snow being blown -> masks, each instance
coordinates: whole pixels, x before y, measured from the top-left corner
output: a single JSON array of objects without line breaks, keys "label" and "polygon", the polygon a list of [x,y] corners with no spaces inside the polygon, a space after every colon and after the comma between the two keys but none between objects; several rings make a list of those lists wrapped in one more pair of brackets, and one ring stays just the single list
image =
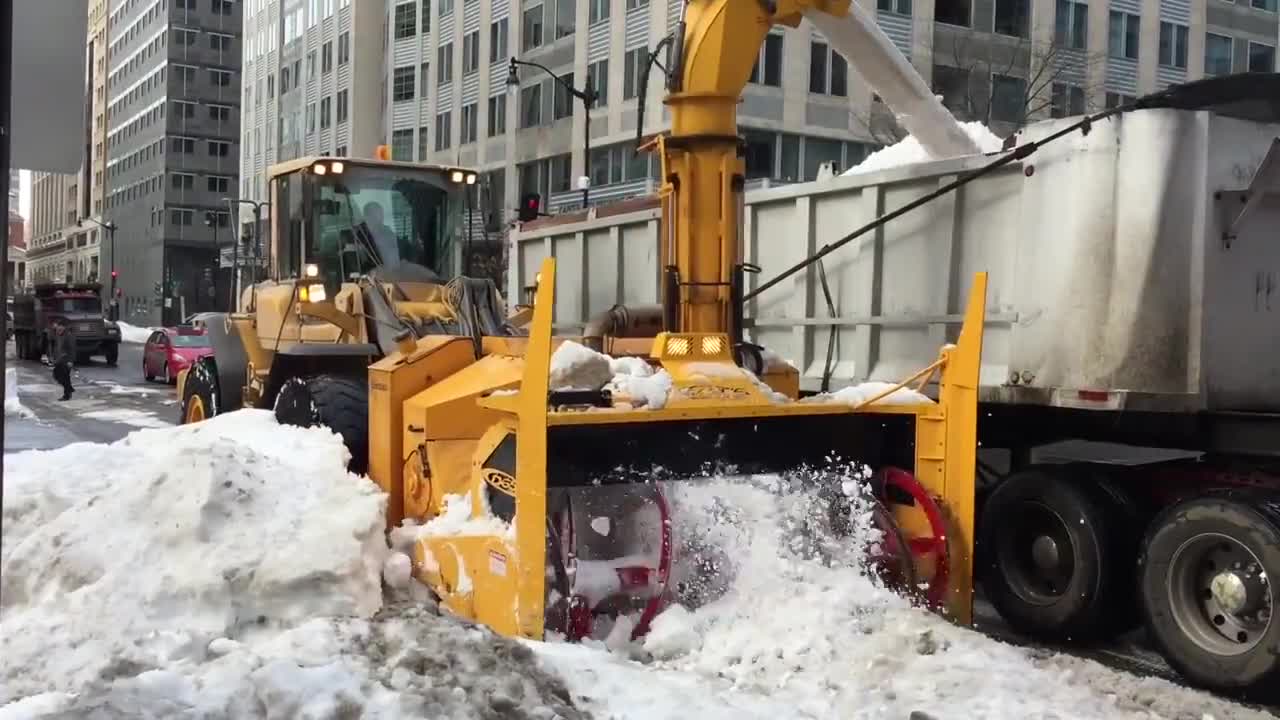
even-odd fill
[{"label": "snow being blown", "polygon": [[[914,137],[908,136],[898,142],[870,154],[859,164],[845,171],[842,175],[855,175],[884,170],[919,163],[945,159],[932,157]],[[974,121],[960,124],[965,133],[974,140],[982,153],[992,153],[1002,150],[1003,141],[981,122]]]},{"label": "snow being blown", "polygon": [[904,720],[909,717],[945,720],[1052,718],[1056,720],[1183,720],[1267,718],[1271,716],[1158,679],[1142,678],[1069,656],[1008,645],[947,622],[885,589],[866,567],[867,550],[878,541],[869,521],[867,496],[847,490],[862,474],[850,471],[840,482],[854,519],[852,533],[842,538],[824,531],[814,493],[801,485],[780,486],[777,479],[720,478],[706,482],[669,484],[677,533],[706,540],[723,549],[732,569],[730,587],[720,598],[692,610],[676,605],[658,615],[647,638],[614,652],[564,644],[540,645],[538,655],[565,676],[576,699],[599,716],[622,720],[821,718]]},{"label": "snow being blown", "polygon": [[538,670],[527,648],[441,615],[419,585],[412,602],[398,593],[385,603],[381,578],[390,553],[384,534],[385,495],[367,479],[346,473],[347,451],[332,431],[278,426],[270,411],[241,410],[193,426],[137,432],[112,445],[78,443],[59,450],[6,455],[0,672],[0,718],[368,718],[577,717],[560,682]]}]

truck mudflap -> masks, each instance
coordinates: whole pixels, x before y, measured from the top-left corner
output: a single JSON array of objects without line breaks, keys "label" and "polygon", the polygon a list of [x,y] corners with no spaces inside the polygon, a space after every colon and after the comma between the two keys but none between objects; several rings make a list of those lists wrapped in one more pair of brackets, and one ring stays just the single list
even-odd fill
[{"label": "truck mudflap", "polygon": [[242,405],[242,390],[247,380],[247,355],[238,336],[230,327],[227,313],[215,313],[205,319],[207,333],[213,352],[212,356],[216,370],[218,385],[218,404],[219,412],[227,412],[239,409]]}]

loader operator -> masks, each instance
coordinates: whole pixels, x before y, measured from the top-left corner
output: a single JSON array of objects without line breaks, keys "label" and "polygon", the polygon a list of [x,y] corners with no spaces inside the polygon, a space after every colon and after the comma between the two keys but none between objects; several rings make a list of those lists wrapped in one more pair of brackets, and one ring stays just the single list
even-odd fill
[{"label": "loader operator", "polygon": [[398,235],[384,222],[384,212],[382,207],[377,201],[372,201],[363,206],[364,224],[369,228],[380,256],[381,264],[385,266],[399,263],[401,259],[401,254]]},{"label": "loader operator", "polygon": [[71,380],[72,368],[75,352],[75,341],[73,336],[68,330],[65,320],[60,319],[55,321],[53,341],[50,348],[50,360],[53,367],[53,377],[64,388],[60,401],[69,401],[74,391]]}]

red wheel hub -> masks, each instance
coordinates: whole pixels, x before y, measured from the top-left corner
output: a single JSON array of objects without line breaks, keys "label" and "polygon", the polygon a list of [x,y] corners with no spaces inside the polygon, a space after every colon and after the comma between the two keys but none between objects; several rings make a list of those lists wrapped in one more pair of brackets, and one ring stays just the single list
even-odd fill
[{"label": "red wheel hub", "polygon": [[933,554],[936,570],[925,594],[925,601],[932,608],[937,609],[943,605],[949,585],[949,555],[947,543],[947,527],[941,508],[915,476],[901,468],[888,467],[883,472],[885,501],[894,503],[892,490],[897,490],[899,496],[909,497],[912,504],[923,512],[930,527],[930,535],[910,539],[908,544],[913,560]]}]

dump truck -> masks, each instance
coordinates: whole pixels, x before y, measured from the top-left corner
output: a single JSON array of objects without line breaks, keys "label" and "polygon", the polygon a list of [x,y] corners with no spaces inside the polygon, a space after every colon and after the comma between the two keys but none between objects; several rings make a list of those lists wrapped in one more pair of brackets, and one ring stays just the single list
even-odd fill
[{"label": "dump truck", "polygon": [[[1280,573],[1280,382],[1272,357],[1280,342],[1271,312],[1280,312],[1280,249],[1273,240],[1280,215],[1280,115],[1271,101],[1280,85],[1275,75],[1252,74],[1174,87],[1148,109],[1034,123],[1015,135],[1006,153],[934,161],[746,192],[742,209],[743,257],[758,268],[742,289],[745,336],[797,367],[801,394],[824,393],[868,381],[894,381],[931,360],[939,345],[955,341],[975,272],[988,275],[978,401],[976,580],[1004,620],[1021,632],[1050,641],[1090,642],[1120,634],[1142,622],[1167,661],[1191,682],[1221,690],[1257,689],[1280,674],[1280,622],[1272,622],[1274,596],[1268,578]],[[513,233],[508,295],[522,293],[546,257],[555,257],[560,273],[554,322],[559,332],[592,334],[635,308],[659,302],[664,292],[663,209],[657,197],[524,223]]]},{"label": "dump truck", "polygon": [[40,361],[52,345],[53,323],[59,320],[65,321],[70,333],[75,337],[76,362],[83,363],[100,354],[109,365],[116,365],[121,335],[118,326],[104,316],[101,298],[102,286],[98,283],[50,283],[35,285],[27,292],[18,293],[13,297],[11,328],[18,357],[25,360]]}]

